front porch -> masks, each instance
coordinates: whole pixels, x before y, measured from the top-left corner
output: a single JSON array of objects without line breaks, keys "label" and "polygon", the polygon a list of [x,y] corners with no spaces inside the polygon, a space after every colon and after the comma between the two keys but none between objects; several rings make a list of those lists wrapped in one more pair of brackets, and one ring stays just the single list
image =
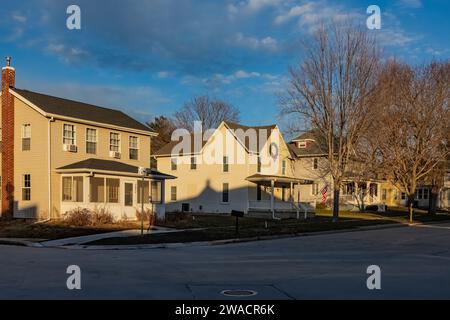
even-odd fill
[{"label": "front porch", "polygon": [[295,201],[295,192],[297,189],[297,200],[300,199],[299,190],[296,186],[302,184],[312,184],[312,181],[285,176],[267,175],[257,174],[246,178],[246,180],[255,184],[257,189],[256,195],[256,199],[249,199],[247,211],[250,216],[266,217],[269,216],[273,219],[289,218],[294,217],[298,219],[303,218],[307,218],[315,212],[315,203],[310,203]]},{"label": "front porch", "polygon": [[[175,177],[153,170],[135,167],[113,161],[99,160],[79,163],[57,169],[59,176],[57,187],[60,191],[59,207],[60,215],[64,216],[67,212],[79,208],[84,208],[93,212],[104,210],[112,215],[115,220],[136,220],[138,213],[142,211],[152,213],[159,219],[164,219],[165,213],[164,191],[166,179],[174,179]],[[111,171],[113,165],[116,171]]]}]

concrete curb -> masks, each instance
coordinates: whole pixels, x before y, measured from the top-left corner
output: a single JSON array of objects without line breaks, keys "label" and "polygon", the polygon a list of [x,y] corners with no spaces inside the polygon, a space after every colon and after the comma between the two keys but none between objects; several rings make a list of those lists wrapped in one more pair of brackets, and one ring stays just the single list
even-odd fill
[{"label": "concrete curb", "polygon": [[239,238],[220,240],[195,242],[177,243],[146,244],[134,245],[106,245],[92,246],[80,244],[76,245],[56,246],[46,246],[40,243],[17,239],[12,240],[6,239],[0,239],[0,245],[4,244],[11,245],[24,246],[38,248],[54,248],[72,250],[131,250],[154,249],[165,249],[189,247],[200,246],[208,246],[243,243],[258,241],[264,241],[302,237],[308,237],[343,233],[380,230],[386,229],[418,226],[423,225],[432,225],[441,223],[446,221],[437,221],[424,224],[425,223],[413,223],[415,224],[401,223],[386,224],[358,227],[351,229],[330,230],[326,231],[312,232],[298,233],[267,236],[260,236],[248,238]]},{"label": "concrete curb", "polygon": [[317,232],[301,233],[267,236],[260,236],[248,238],[239,238],[222,240],[206,241],[197,242],[177,243],[146,244],[136,245],[108,245],[96,246],[80,245],[57,247],[72,250],[131,250],[154,249],[164,249],[177,248],[201,246],[208,246],[243,243],[258,241],[265,241],[290,238],[305,237],[352,232],[377,230],[404,227],[408,227],[411,225],[405,224],[387,224],[385,225],[380,225],[361,227],[350,229],[334,230]]}]

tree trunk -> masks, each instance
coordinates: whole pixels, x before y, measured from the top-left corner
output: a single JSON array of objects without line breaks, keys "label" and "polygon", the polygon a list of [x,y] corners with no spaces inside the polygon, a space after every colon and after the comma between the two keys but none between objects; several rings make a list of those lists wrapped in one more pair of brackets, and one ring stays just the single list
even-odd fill
[{"label": "tree trunk", "polygon": [[335,184],[333,192],[333,217],[332,221],[334,222],[338,222],[339,216],[339,209],[340,193],[340,189]]},{"label": "tree trunk", "polygon": [[414,194],[411,198],[411,196],[409,196],[409,201],[408,199],[409,205],[409,219],[411,224],[413,223],[414,209],[413,204],[414,206]]}]

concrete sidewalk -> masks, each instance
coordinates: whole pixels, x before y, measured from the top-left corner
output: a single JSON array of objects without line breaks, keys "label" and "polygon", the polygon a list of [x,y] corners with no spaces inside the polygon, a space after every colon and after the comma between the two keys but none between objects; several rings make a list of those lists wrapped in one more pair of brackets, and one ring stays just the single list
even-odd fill
[{"label": "concrete sidewalk", "polygon": [[[141,234],[141,230],[128,230],[106,233],[98,234],[76,237],[60,239],[41,242],[40,241],[40,245],[46,247],[57,247],[66,246],[79,245],[99,240],[108,238],[127,237],[137,236]],[[154,234],[167,233],[180,232],[185,230],[172,229],[170,228],[156,227],[158,228],[151,229],[150,231],[144,230],[144,234]]]}]

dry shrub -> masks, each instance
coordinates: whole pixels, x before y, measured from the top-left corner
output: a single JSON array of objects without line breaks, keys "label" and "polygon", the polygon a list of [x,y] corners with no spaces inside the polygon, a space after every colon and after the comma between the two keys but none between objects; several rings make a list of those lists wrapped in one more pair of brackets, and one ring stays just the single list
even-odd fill
[{"label": "dry shrub", "polygon": [[[156,215],[149,209],[145,209],[144,212],[143,218],[144,222],[149,223],[151,224],[149,225],[154,225],[156,221]],[[141,221],[142,217],[142,211],[138,210],[136,212],[136,219],[139,221]]]},{"label": "dry shrub", "polygon": [[75,208],[65,214],[64,221],[70,225],[77,226],[87,226],[91,225],[91,212],[87,209],[79,208]]},{"label": "dry shrub", "polygon": [[91,224],[94,225],[103,225],[112,224],[115,222],[113,216],[109,211],[104,208],[99,209],[95,208],[91,214]]},{"label": "dry shrub", "polygon": [[114,218],[112,214],[104,208],[100,209],[95,209],[91,211],[85,208],[77,208],[69,211],[65,214],[64,220],[67,224],[75,226],[94,226],[105,225],[114,223]]}]

